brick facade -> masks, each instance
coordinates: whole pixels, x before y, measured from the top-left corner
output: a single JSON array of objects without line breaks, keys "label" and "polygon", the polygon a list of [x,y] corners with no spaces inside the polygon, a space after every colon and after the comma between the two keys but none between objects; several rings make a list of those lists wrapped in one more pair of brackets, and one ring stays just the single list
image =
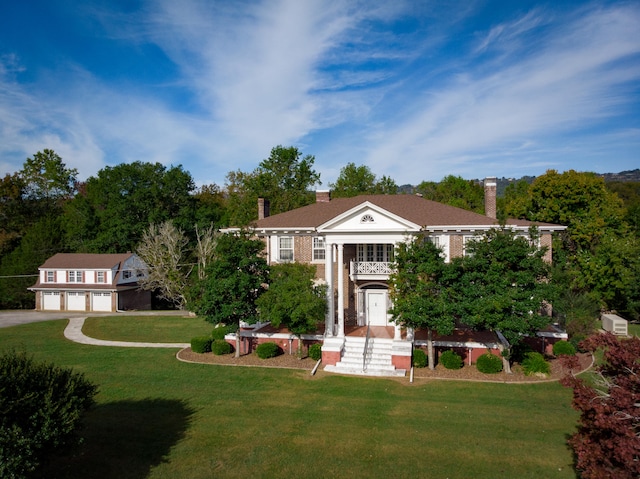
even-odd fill
[{"label": "brick facade", "polygon": [[452,235],[450,238],[450,258],[461,257],[464,255],[464,237],[461,235]]}]

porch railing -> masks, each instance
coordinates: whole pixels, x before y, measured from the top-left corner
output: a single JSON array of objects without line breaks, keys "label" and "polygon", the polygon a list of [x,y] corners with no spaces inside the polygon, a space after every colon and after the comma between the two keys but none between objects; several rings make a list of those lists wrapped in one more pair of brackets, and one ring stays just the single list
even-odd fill
[{"label": "porch railing", "polygon": [[366,357],[368,348],[368,344],[370,336],[370,326],[371,325],[367,324],[367,329],[365,339],[363,354],[363,371],[366,371]]},{"label": "porch railing", "polygon": [[353,275],[389,275],[393,273],[392,263],[388,262],[372,262],[352,261],[350,265],[350,273]]}]

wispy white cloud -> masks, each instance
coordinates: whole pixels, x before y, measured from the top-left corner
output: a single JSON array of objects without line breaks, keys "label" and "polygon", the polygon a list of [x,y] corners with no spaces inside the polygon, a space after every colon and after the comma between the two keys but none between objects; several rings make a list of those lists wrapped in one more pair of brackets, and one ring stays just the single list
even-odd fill
[{"label": "wispy white cloud", "polygon": [[[591,10],[567,24],[557,24],[540,33],[537,49],[530,53],[526,49],[521,50],[522,57],[487,74],[474,75],[473,70],[442,89],[423,91],[416,99],[422,106],[422,111],[396,126],[380,125],[368,161],[382,171],[395,171],[400,178],[431,176],[437,179],[451,173],[475,176],[496,173],[487,169],[487,157],[501,156],[511,163],[509,152],[516,158],[523,158],[521,150],[516,156],[516,151],[524,143],[540,144],[574,128],[586,128],[613,114],[618,114],[630,97],[629,84],[640,80],[640,65],[622,62],[640,53],[640,42],[632,32],[640,30],[640,14],[637,8],[621,7],[608,10]],[[399,170],[388,166],[388,159],[394,156],[398,158],[412,158],[413,162],[402,163]],[[519,167],[531,166],[523,163],[517,165],[500,162],[501,170],[517,171]],[[528,32],[528,28],[514,29],[507,25],[504,30]],[[520,20],[510,25],[524,25]],[[489,48],[492,42],[486,42],[485,47]]]},{"label": "wispy white cloud", "polygon": [[[19,80],[26,70],[17,53],[0,55],[0,171],[16,171],[26,157],[44,148],[53,148],[86,178],[106,165],[139,160],[183,165],[199,183],[222,182],[227,172],[237,169],[252,171],[273,146],[294,144],[315,155],[325,185],[334,179],[346,161],[369,165],[377,175],[387,174],[401,183],[437,180],[450,173],[474,178],[486,174],[530,174],[548,167],[562,168],[558,157],[578,158],[581,143],[595,151],[597,145],[637,144],[637,119],[620,134],[603,122],[630,115],[639,102],[633,88],[640,78],[639,53],[640,9],[632,4],[581,7],[569,13],[540,7],[497,23],[482,23],[473,2],[455,12],[433,3],[296,0],[219,2],[162,0],[145,2],[140,10],[126,13],[107,7],[84,6],[80,14],[101,27],[100,38],[149,63],[143,52],[152,51],[168,70],[144,80],[122,75],[114,80],[77,61],[63,60],[58,69],[31,75],[29,82]],[[462,28],[469,28],[465,41],[457,37]]]}]

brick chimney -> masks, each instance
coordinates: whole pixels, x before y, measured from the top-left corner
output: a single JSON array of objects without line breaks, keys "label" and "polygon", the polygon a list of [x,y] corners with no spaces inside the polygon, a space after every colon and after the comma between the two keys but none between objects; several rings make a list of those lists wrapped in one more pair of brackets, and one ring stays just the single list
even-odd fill
[{"label": "brick chimney", "polygon": [[258,198],[258,220],[264,219],[270,215],[270,201],[264,198]]},{"label": "brick chimney", "polygon": [[331,198],[331,194],[330,190],[317,190],[316,193],[316,203],[321,203],[330,202]]},{"label": "brick chimney", "polygon": [[496,177],[486,177],[484,181],[484,191],[485,211],[485,215],[493,219],[497,219],[496,198],[497,194],[497,181]]}]

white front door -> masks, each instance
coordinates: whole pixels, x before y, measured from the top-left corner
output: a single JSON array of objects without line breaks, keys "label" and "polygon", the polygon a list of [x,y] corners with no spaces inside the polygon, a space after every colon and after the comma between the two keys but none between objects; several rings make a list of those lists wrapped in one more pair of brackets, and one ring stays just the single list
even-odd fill
[{"label": "white front door", "polygon": [[367,290],[366,295],[367,321],[370,326],[388,326],[387,315],[387,291],[383,290]]}]

